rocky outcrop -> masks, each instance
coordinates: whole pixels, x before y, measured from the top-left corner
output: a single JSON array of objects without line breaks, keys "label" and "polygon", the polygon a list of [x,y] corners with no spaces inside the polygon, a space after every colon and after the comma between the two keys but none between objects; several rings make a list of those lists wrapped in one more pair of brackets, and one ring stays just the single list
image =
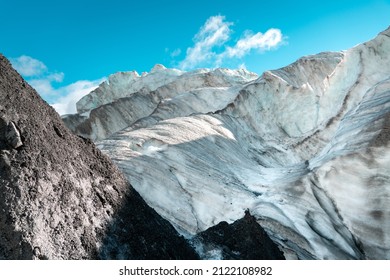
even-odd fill
[{"label": "rocky outcrop", "polygon": [[247,210],[244,217],[231,224],[226,222],[222,222],[196,235],[192,240],[201,256],[206,259],[222,259],[245,260],[280,260],[285,259],[284,255],[270,238],[261,226],[257,223],[256,219]]},{"label": "rocky outcrop", "polygon": [[90,140],[76,136],[67,129],[58,115],[19,75],[5,58],[0,55],[0,207],[0,259],[194,259],[198,258],[196,253],[168,222],[151,209],[130,185],[120,171],[111,162],[108,157],[102,154]]}]

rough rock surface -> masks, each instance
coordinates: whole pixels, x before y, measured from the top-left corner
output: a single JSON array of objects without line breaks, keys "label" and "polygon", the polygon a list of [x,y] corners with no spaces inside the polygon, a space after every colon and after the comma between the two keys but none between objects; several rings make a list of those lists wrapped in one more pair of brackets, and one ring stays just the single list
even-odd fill
[{"label": "rough rock surface", "polygon": [[194,259],[199,258],[195,252],[170,224],[149,207],[106,156],[99,151],[90,140],[77,137],[66,128],[58,114],[40,98],[36,92],[25,82],[4,57],[0,54],[0,230],[0,259],[185,259]]},{"label": "rough rock surface", "polygon": [[226,222],[222,222],[196,235],[192,240],[198,249],[201,256],[206,259],[214,259],[253,260],[280,260],[285,259],[284,255],[270,238],[261,226],[257,223],[256,219],[247,210],[244,217],[231,224]]},{"label": "rough rock surface", "polygon": [[[266,72],[259,78],[236,87],[225,88],[226,95],[225,106],[220,99],[221,109],[204,112],[198,110],[202,95],[184,94],[160,103],[155,113],[161,109],[163,118],[141,118],[128,127],[98,143],[103,152],[109,155],[123,171],[146,202],[183,233],[196,234],[223,221],[231,223],[240,218],[244,210],[249,208],[251,213],[289,258],[314,259],[390,259],[390,157],[389,134],[390,94],[390,28],[372,40],[343,52],[328,52],[304,57],[284,68]],[[181,103],[194,109],[191,114],[175,114],[179,98]],[[205,92],[201,87],[196,92]]]}]

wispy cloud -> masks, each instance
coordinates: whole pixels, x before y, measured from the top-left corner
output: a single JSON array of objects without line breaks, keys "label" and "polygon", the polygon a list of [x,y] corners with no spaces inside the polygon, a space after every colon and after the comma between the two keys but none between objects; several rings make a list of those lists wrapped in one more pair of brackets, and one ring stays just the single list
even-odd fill
[{"label": "wispy cloud", "polygon": [[44,63],[34,58],[25,55],[19,56],[21,57],[11,59],[12,65],[42,97],[44,99],[53,106],[60,115],[67,114],[76,113],[76,102],[84,96],[96,88],[101,83],[106,79],[104,78],[98,79],[93,81],[85,80],[78,81],[68,85],[57,87],[54,86],[55,83],[62,83],[65,75],[61,72],[50,72]]},{"label": "wispy cloud", "polygon": [[229,26],[233,24],[230,22],[226,22],[224,16],[219,15],[210,17],[195,36],[194,39],[194,46],[187,49],[186,55],[185,59],[181,62],[179,66],[184,69],[191,68],[202,62],[209,60],[216,56],[216,52],[213,52],[213,48],[217,46],[221,46],[225,43],[230,39],[231,30]]},{"label": "wispy cloud", "polygon": [[46,65],[42,62],[29,56],[23,55],[19,57],[10,59],[13,66],[22,76],[26,77],[30,77],[39,76],[43,74],[47,71],[47,69]]},{"label": "wispy cloud", "polygon": [[21,56],[16,58],[11,58],[10,60],[13,66],[29,83],[33,87],[34,87],[41,96],[49,100],[56,95],[53,83],[61,83],[64,78],[64,73],[60,72],[49,72],[48,68],[43,62],[39,60],[26,55]]},{"label": "wispy cloud", "polygon": [[231,37],[233,23],[226,21],[224,16],[219,15],[210,17],[194,37],[194,46],[188,48],[184,60],[179,63],[179,67],[183,69],[190,69],[202,64],[206,64],[214,66],[218,66],[223,63],[224,60],[230,58],[242,58],[247,55],[253,50],[263,51],[267,51],[277,47],[283,42],[283,36],[281,30],[274,28],[269,29],[264,33],[259,32],[255,33],[250,30],[245,31],[242,37],[232,47],[226,44],[233,39]]},{"label": "wispy cloud", "polygon": [[233,47],[227,47],[225,52],[221,55],[229,57],[236,57],[240,58],[248,54],[252,49],[256,49],[262,51],[269,50],[278,46],[282,41],[282,34],[280,30],[272,28],[267,31],[267,32],[263,34],[260,32],[253,34],[249,31],[247,31],[243,38],[237,41],[236,45]]},{"label": "wispy cloud", "polygon": [[36,90],[42,96],[46,98],[48,98],[55,97],[57,94],[52,84],[55,83],[60,83],[62,82],[64,77],[64,73],[60,72],[62,73],[54,73],[39,77],[40,78],[29,79],[28,81],[31,86]]}]

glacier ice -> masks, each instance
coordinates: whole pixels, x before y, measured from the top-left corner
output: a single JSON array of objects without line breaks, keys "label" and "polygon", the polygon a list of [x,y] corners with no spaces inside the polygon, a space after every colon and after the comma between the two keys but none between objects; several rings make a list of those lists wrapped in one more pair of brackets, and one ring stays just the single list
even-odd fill
[{"label": "glacier ice", "polygon": [[[109,155],[122,170],[135,188],[152,207],[184,234],[193,235],[223,221],[232,222],[240,218],[247,208],[284,251],[286,256],[304,259],[390,259],[390,152],[389,145],[390,101],[390,28],[372,40],[341,52],[326,52],[301,58],[294,63],[279,70],[268,71],[259,77],[252,73],[221,69],[184,72],[159,66],[150,73],[141,77],[131,74],[126,78],[121,74],[80,101],[78,120],[73,126],[74,131],[95,140],[102,151]],[[80,116],[85,110],[90,110],[90,117]],[[130,86],[129,79],[137,80]]]}]

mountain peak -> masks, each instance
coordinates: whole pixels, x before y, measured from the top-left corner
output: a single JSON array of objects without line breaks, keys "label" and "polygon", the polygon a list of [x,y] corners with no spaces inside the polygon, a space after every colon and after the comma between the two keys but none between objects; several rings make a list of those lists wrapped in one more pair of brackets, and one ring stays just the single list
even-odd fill
[{"label": "mountain peak", "polygon": [[151,70],[150,73],[153,73],[165,70],[167,69],[164,65],[160,64],[156,64]]}]

